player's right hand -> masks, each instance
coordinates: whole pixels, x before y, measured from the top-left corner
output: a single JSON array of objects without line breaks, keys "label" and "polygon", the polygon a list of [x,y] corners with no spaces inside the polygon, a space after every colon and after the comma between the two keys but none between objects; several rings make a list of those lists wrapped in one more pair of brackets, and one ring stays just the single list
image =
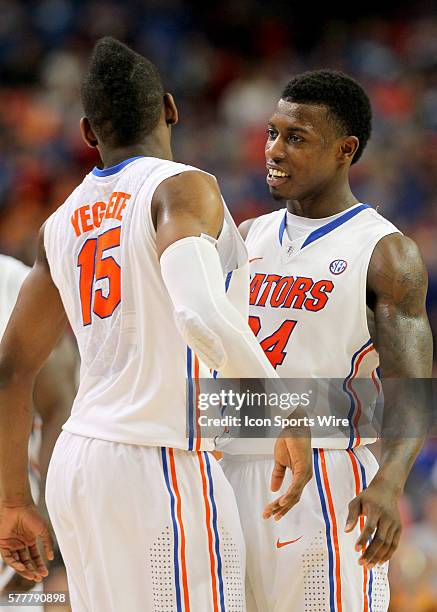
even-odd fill
[{"label": "player's right hand", "polygon": [[309,431],[306,434],[302,432],[297,436],[284,431],[275,443],[274,456],[274,466],[271,481],[271,490],[276,493],[281,487],[288,467],[292,472],[292,483],[285,493],[266,506],[263,513],[263,518],[267,519],[273,516],[276,521],[280,520],[300,499],[304,488],[311,479],[313,474],[313,469],[311,439]]},{"label": "player's right hand", "polygon": [[23,506],[9,507],[5,505],[0,505],[0,552],[5,562],[24,578],[40,583],[44,577],[49,574],[38,547],[38,539],[42,541],[47,560],[53,560],[53,545],[48,526],[33,503]]}]

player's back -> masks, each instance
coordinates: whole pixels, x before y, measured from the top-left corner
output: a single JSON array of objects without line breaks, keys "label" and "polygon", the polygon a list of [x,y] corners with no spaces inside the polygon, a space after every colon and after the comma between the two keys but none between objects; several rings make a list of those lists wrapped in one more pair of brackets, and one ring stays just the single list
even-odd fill
[{"label": "player's back", "polygon": [[[193,417],[195,387],[194,377],[209,375],[184,343],[174,321],[172,303],[162,280],[155,242],[155,231],[151,217],[151,201],[156,188],[166,178],[196,168],[154,158],[144,157],[132,159],[102,171],[95,168],[48,221],[45,228],[45,246],[53,279],[59,290],[69,319],[77,339],[81,356],[80,386],[71,415],[64,428],[71,433],[121,442],[191,449],[195,448],[210,449],[213,442],[197,440],[193,422],[186,423],[186,403],[189,416]],[[236,245],[239,237],[225,207],[225,224]]]}]

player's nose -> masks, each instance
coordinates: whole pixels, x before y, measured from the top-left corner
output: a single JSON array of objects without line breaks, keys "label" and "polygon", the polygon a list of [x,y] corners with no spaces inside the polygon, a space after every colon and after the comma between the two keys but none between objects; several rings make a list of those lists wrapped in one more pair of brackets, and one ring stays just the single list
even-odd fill
[{"label": "player's nose", "polygon": [[276,139],[270,141],[266,144],[265,153],[266,161],[274,163],[281,161],[285,158],[285,151],[283,142],[279,135]]}]

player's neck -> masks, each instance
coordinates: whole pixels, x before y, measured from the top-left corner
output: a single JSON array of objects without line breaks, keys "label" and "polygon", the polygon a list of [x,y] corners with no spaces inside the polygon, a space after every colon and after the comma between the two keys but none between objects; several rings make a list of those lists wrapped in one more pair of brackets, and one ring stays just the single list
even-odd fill
[{"label": "player's neck", "polygon": [[104,168],[112,167],[122,162],[127,159],[140,156],[151,157],[173,161],[173,156],[170,144],[171,143],[159,142],[155,139],[152,141],[149,140],[143,143],[124,147],[106,149],[100,148],[99,151],[103,164]]},{"label": "player's neck", "polygon": [[287,201],[287,210],[291,213],[300,216],[315,219],[329,217],[341,212],[358,203],[357,199],[350,190],[349,183],[341,189],[337,189],[330,191],[326,190],[299,200]]}]

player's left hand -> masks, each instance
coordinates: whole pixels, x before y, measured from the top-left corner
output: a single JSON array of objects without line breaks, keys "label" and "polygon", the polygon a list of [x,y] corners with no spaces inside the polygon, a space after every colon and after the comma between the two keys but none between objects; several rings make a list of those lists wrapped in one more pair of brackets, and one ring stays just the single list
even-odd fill
[{"label": "player's left hand", "polygon": [[[398,546],[401,532],[401,523],[398,505],[399,493],[389,486],[387,482],[378,482],[374,481],[361,493],[350,502],[345,531],[350,532],[354,529],[360,516],[366,516],[365,524],[355,545],[355,549],[362,552],[358,562],[362,565],[366,565],[368,569],[372,569],[377,563],[381,564],[389,560]],[[371,543],[366,546],[371,538]]]},{"label": "player's left hand", "polygon": [[280,520],[293,506],[297,504],[307,483],[311,480],[313,473],[312,452],[310,431],[305,434],[290,436],[285,430],[276,441],[274,452],[274,466],[271,481],[271,491],[276,492],[279,490],[283,483],[287,468],[292,471],[292,483],[285,493],[266,506],[263,513],[263,518],[267,519],[273,516],[276,521]]}]

